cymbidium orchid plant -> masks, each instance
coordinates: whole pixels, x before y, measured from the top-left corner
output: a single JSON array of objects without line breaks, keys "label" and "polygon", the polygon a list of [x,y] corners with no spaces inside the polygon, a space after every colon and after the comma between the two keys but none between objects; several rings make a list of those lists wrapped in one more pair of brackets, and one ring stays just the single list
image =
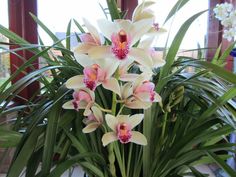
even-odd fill
[{"label": "cymbidium orchid plant", "polygon": [[[71,21],[68,25],[65,41],[65,45],[35,16],[31,14],[36,23],[51,37],[54,42],[53,46],[45,46],[40,39],[40,45],[33,45],[7,29],[0,25],[0,33],[10,39],[10,45],[16,44],[21,47],[9,51],[3,48],[7,52],[19,56],[18,51],[23,50],[28,50],[35,55],[27,60],[21,57],[25,62],[0,88],[0,117],[18,110],[17,118],[12,119],[12,130],[0,125],[0,147],[16,147],[15,154],[8,172],[8,177],[20,177],[24,172],[26,177],[60,177],[66,171],[70,173],[75,167],[79,166],[84,176],[95,177],[159,177],[206,176],[196,168],[199,164],[216,163],[231,176],[236,176],[236,172],[226,164],[225,160],[233,156],[235,144],[228,141],[228,135],[236,130],[235,112],[236,80],[235,74],[225,70],[219,63],[224,62],[232,47],[220,53],[218,49],[211,63],[204,58],[195,58],[180,56],[178,52],[181,43],[188,29],[194,20],[206,11],[200,12],[187,19],[178,31],[170,46],[166,46],[161,52],[156,50],[158,46],[152,47],[153,42],[161,35],[169,32],[156,22],[154,12],[150,9],[155,2],[147,0],[138,5],[134,11],[131,19],[126,19],[126,12],[122,12],[117,6],[116,0],[107,0],[108,9],[111,15],[108,19],[101,19],[97,21],[97,27],[84,17],[83,26],[74,20],[79,32],[71,33]],[[17,95],[27,86],[36,81],[43,85],[28,101]],[[165,21],[169,21],[188,1],[178,0],[168,15]],[[33,71],[9,87],[7,84],[28,67]],[[48,65],[35,70],[32,63],[39,57],[43,58]],[[22,100],[23,104],[7,108],[8,103],[17,98]],[[70,39],[73,34],[77,38],[78,44],[75,48],[71,48]],[[191,73],[186,71],[188,67],[193,68]],[[218,11],[218,16],[222,15],[219,6]],[[50,72],[51,78],[46,78]]]},{"label": "cymbidium orchid plant", "polygon": [[[75,75],[66,82],[66,87],[74,90],[73,95],[73,100],[66,102],[63,106],[64,109],[73,109],[77,111],[84,109],[84,115],[89,120],[94,119],[86,128],[86,132],[91,132],[97,128],[104,128],[104,135],[101,140],[104,146],[118,139],[120,143],[127,143],[131,142],[143,145],[148,144],[145,136],[139,132],[131,131],[131,129],[138,125],[143,118],[143,114],[127,115],[123,115],[122,111],[124,107],[132,109],[146,109],[150,108],[153,102],[161,102],[161,97],[155,90],[155,84],[151,82],[152,76],[151,71],[166,64],[164,60],[155,56],[155,51],[151,48],[150,44],[163,30],[156,26],[155,21],[155,17],[151,11],[144,14],[140,9],[145,3],[137,7],[134,12],[132,21],[124,19],[117,19],[112,22],[108,20],[98,20],[99,31],[87,20],[83,20],[88,32],[80,36],[81,43],[74,50],[76,60],[84,67],[83,71],[83,75]],[[110,110],[101,107],[95,100],[96,88],[100,85],[105,89],[112,92],[112,105]],[[139,74],[129,73],[129,69],[135,65],[144,68]],[[97,117],[107,117],[102,121],[98,121],[95,115],[101,114]],[[113,133],[106,133],[108,127],[112,129]],[[152,4],[150,4],[145,6],[145,10],[148,6]],[[146,44],[149,39],[149,46]],[[144,40],[146,43],[145,48],[144,45]],[[99,112],[103,111],[104,115]],[[148,39],[142,40],[146,37]]]}]

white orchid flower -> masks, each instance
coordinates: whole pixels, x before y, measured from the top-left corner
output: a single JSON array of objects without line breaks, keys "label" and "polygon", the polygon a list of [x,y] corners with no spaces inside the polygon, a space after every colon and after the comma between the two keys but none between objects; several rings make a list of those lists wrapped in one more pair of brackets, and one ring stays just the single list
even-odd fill
[{"label": "white orchid flower", "polygon": [[[120,95],[120,87],[118,81],[113,77],[112,76],[115,72],[118,67],[119,63],[117,62],[112,62],[112,60],[106,59],[102,60],[99,60],[96,64],[92,61],[91,61],[87,63],[92,64],[87,66],[85,63],[83,71],[84,75],[77,75],[71,78],[65,83],[66,87],[70,89],[74,89],[87,88],[93,91],[94,91],[101,83],[104,88],[112,91],[119,95]],[[88,60],[89,61],[89,58],[87,58]]]},{"label": "white orchid flower", "polygon": [[105,117],[106,122],[108,126],[112,129],[113,132],[109,132],[103,135],[102,140],[103,146],[105,146],[114,141],[118,140],[123,144],[125,144],[131,142],[141,145],[147,145],[147,141],[145,136],[139,132],[137,131],[132,131],[132,129],[138,125],[142,120],[144,116],[143,114],[136,114],[129,117],[129,115],[120,115],[116,117],[112,116],[114,115],[107,114]]},{"label": "white orchid flower", "polygon": [[145,50],[135,47],[133,47],[141,38],[151,27],[152,23],[152,19],[145,19],[134,23],[128,20],[118,20],[114,22],[111,22],[107,20],[99,20],[98,23],[100,29],[103,35],[112,42],[111,46],[96,46],[90,47],[86,50],[90,58],[95,59],[112,58],[116,61],[123,61],[127,59],[131,59],[137,62],[142,65],[147,66],[152,66],[152,61],[150,55]]}]

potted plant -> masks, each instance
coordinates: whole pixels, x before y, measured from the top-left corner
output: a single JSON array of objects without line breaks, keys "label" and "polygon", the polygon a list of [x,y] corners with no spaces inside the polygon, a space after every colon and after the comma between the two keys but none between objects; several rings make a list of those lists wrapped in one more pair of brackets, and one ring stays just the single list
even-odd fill
[{"label": "potted plant", "polygon": [[[118,9],[114,0],[108,0],[108,6],[112,21],[102,20],[98,22],[101,34],[97,30],[89,21],[83,20],[89,33],[76,21],[74,21],[81,33],[75,35],[80,43],[74,51],[70,49],[70,22],[67,31],[66,46],[36,17],[32,15],[37,24],[49,34],[55,43],[51,46],[44,46],[42,42],[38,45],[31,45],[26,41],[0,25],[0,32],[5,36],[22,47],[16,50],[26,49],[36,54],[22,65],[16,73],[0,87],[0,103],[6,102],[1,110],[2,115],[17,110],[19,114],[13,126],[14,133],[7,131],[8,135],[21,131],[23,135],[18,137],[19,141],[7,177],[18,177],[24,170],[27,177],[38,176],[60,176],[67,170],[77,164],[81,166],[86,175],[100,177],[116,176],[129,177],[135,176],[158,177],[175,177],[187,175],[200,176],[205,176],[194,167],[199,164],[215,162],[219,165],[231,176],[235,176],[236,174],[224,161],[230,156],[227,151],[232,151],[233,143],[229,143],[226,136],[235,131],[235,114],[236,78],[234,74],[215,64],[196,58],[178,56],[178,51],[182,40],[191,23],[204,12],[200,12],[189,19],[182,25],[169,48],[165,49],[163,58],[158,57],[155,50],[150,49],[150,43],[154,37],[165,31],[153,24],[153,14],[148,8],[154,2],[146,1],[135,9],[132,21],[121,19],[126,15]],[[43,84],[39,98],[36,94],[24,105],[20,105],[7,109],[3,109],[21,90],[36,80]],[[38,57],[43,57],[49,65],[33,71],[7,89],[6,86],[15,76],[29,66]],[[170,19],[185,3],[178,1],[171,11],[166,20]],[[232,49],[228,48],[221,56],[215,55],[215,61],[222,61]],[[51,71],[52,81],[48,81],[44,73]],[[49,54],[50,49],[55,49],[62,54],[57,55]],[[188,73],[184,70],[190,66],[195,68],[194,72]],[[142,38],[145,34],[147,38]]]}]

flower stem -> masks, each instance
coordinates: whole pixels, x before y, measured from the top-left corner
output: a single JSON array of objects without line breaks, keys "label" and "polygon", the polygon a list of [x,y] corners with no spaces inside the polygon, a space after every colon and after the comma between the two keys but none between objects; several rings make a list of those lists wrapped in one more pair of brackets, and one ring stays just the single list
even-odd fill
[{"label": "flower stem", "polygon": [[115,155],[113,149],[114,149],[113,144],[111,144],[108,146],[108,150],[109,156],[108,157],[109,163],[109,167],[112,177],[116,177],[116,171],[114,163],[115,161]]},{"label": "flower stem", "polygon": [[[117,176],[116,175],[116,170],[114,162],[115,164],[115,158],[114,147],[112,143],[110,146],[109,144],[108,150],[109,156],[108,160],[109,158],[109,165],[110,171],[113,177]],[[112,103],[111,114],[115,116],[116,114],[117,98],[117,96],[115,92],[113,92],[112,95]],[[117,69],[115,73],[115,78],[118,78],[119,70]]]},{"label": "flower stem", "polygon": [[95,104],[101,111],[109,113],[112,113],[112,110],[108,109],[106,109],[102,108],[99,104],[95,103]]},{"label": "flower stem", "polygon": [[164,115],[164,120],[162,130],[161,138],[161,142],[165,141],[164,140],[165,130],[166,129],[167,117],[168,113],[166,112]]}]

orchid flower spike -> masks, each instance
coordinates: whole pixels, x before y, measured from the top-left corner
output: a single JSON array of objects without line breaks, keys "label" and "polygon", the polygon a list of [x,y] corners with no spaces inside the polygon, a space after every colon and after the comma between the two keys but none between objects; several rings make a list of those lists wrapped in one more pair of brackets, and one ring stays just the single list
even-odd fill
[{"label": "orchid flower spike", "polygon": [[138,125],[142,120],[144,116],[143,114],[136,114],[129,117],[129,115],[120,115],[116,117],[112,116],[114,115],[107,114],[105,117],[106,122],[108,126],[112,129],[112,132],[109,132],[103,135],[102,140],[103,146],[105,146],[114,141],[118,140],[121,142],[119,143],[125,144],[131,142],[141,145],[147,145],[147,141],[145,136],[139,132],[135,131],[132,131],[132,129]]},{"label": "orchid flower spike", "polygon": [[101,110],[97,107],[96,106],[92,106],[91,111],[92,109],[92,113],[91,114],[86,117],[88,118],[83,119],[83,121],[86,125],[86,127],[82,129],[83,133],[90,133],[96,130],[103,122],[103,114]]},{"label": "orchid flower spike", "polygon": [[124,61],[128,59],[131,59],[142,65],[147,66],[152,66],[152,61],[149,53],[142,49],[133,46],[139,41],[144,34],[150,30],[152,23],[152,19],[145,19],[134,23],[128,20],[118,20],[114,22],[111,22],[107,20],[99,20],[98,25],[101,31],[105,37],[111,41],[111,46],[94,46],[88,49],[87,52],[90,58],[94,59],[98,59],[109,58],[119,62]]},{"label": "orchid flower spike", "polygon": [[91,108],[93,105],[95,101],[95,97],[94,92],[93,92],[86,88],[82,88],[84,89],[79,89],[74,91],[73,94],[73,100],[67,101],[69,102],[64,103],[62,107],[65,109],[74,109],[78,111],[81,109],[85,109],[84,114],[84,116],[89,116],[92,112],[91,113]]}]

